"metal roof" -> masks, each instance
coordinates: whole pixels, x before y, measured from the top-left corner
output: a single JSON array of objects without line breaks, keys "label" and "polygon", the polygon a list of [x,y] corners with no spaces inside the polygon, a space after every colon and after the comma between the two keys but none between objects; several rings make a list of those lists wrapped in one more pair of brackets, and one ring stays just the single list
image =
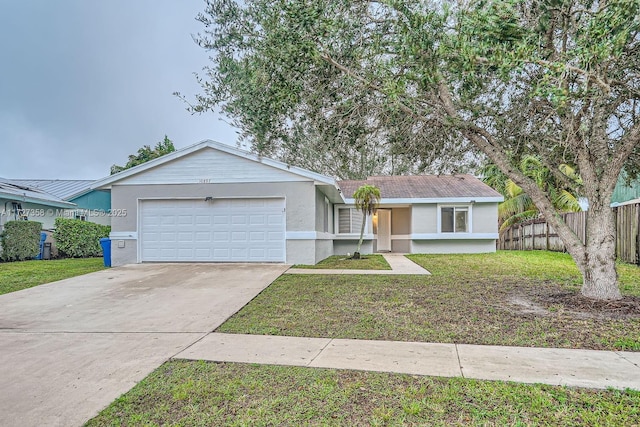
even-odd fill
[{"label": "metal roof", "polygon": [[64,200],[67,200],[73,197],[90,190],[90,185],[95,181],[91,180],[62,180],[58,179],[54,180],[38,179],[12,179],[7,181],[23,186],[40,189],[45,192]]},{"label": "metal roof", "polygon": [[0,178],[0,198],[6,199],[19,202],[21,201],[42,204],[57,207],[73,208],[77,205],[66,201],[39,188],[29,186],[10,180]]}]

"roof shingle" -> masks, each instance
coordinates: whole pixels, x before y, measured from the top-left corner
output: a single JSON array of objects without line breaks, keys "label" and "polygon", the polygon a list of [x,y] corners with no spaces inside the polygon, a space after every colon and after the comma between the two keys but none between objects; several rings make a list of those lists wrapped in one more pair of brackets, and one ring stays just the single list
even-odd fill
[{"label": "roof shingle", "polygon": [[366,180],[346,180],[337,182],[345,198],[351,198],[354,192],[363,184],[374,185],[379,188],[383,199],[405,199],[409,198],[418,199],[469,197],[502,197],[499,193],[472,175],[462,174],[458,175],[426,175],[404,176],[378,176],[370,177]]}]

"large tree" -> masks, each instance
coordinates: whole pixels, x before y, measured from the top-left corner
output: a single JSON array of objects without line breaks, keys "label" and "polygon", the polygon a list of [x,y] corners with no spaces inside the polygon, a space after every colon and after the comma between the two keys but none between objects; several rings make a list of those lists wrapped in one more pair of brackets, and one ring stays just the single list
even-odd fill
[{"label": "large tree", "polygon": [[175,148],[172,141],[165,135],[163,140],[157,143],[153,148],[149,145],[145,145],[139,149],[135,155],[129,155],[127,163],[123,166],[113,164],[110,169],[110,173],[111,175],[144,163],[175,151]]},{"label": "large tree", "polygon": [[[230,115],[255,119],[251,129],[258,151],[279,150],[282,146],[273,135],[285,135],[312,119],[320,139],[325,131],[318,124],[327,124],[335,135],[345,126],[344,132],[380,130],[382,137],[373,141],[384,145],[382,153],[397,152],[418,162],[452,165],[483,154],[529,195],[543,215],[554,226],[583,275],[582,295],[599,299],[620,299],[615,266],[614,217],[608,204],[621,168],[635,171],[640,138],[639,105],[640,93],[640,0],[526,0],[412,1],[244,0],[208,0],[206,11],[199,18],[206,28],[197,41],[212,53],[212,64],[200,78],[204,90],[193,107],[200,112],[219,106]],[[561,170],[561,165],[571,165],[582,178],[582,183],[567,182],[588,199],[587,240],[585,244],[563,223],[548,194],[517,167],[525,155],[536,155],[559,182],[570,180]],[[354,123],[342,119],[354,111],[360,111],[364,119]],[[290,150],[305,146],[305,141],[289,138]],[[354,139],[334,138],[332,144],[352,144]]]}]

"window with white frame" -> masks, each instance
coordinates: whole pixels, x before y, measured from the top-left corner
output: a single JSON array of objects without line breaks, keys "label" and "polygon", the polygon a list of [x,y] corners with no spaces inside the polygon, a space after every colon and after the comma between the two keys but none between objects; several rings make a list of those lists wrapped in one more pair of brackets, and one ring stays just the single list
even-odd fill
[{"label": "window with white frame", "polygon": [[338,233],[345,234],[360,233],[361,228],[363,219],[362,213],[356,209],[352,208],[338,208]]},{"label": "window with white frame", "polygon": [[466,206],[451,206],[447,207],[441,207],[441,233],[464,233],[469,232],[469,208]]}]

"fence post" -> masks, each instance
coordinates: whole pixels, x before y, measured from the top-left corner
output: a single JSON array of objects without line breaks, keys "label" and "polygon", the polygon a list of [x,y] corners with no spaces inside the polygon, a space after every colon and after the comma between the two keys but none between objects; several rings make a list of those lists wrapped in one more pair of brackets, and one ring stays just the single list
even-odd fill
[{"label": "fence post", "polygon": [[549,226],[548,222],[545,221],[545,225],[546,243],[546,250],[548,251],[550,247],[549,244]]}]

